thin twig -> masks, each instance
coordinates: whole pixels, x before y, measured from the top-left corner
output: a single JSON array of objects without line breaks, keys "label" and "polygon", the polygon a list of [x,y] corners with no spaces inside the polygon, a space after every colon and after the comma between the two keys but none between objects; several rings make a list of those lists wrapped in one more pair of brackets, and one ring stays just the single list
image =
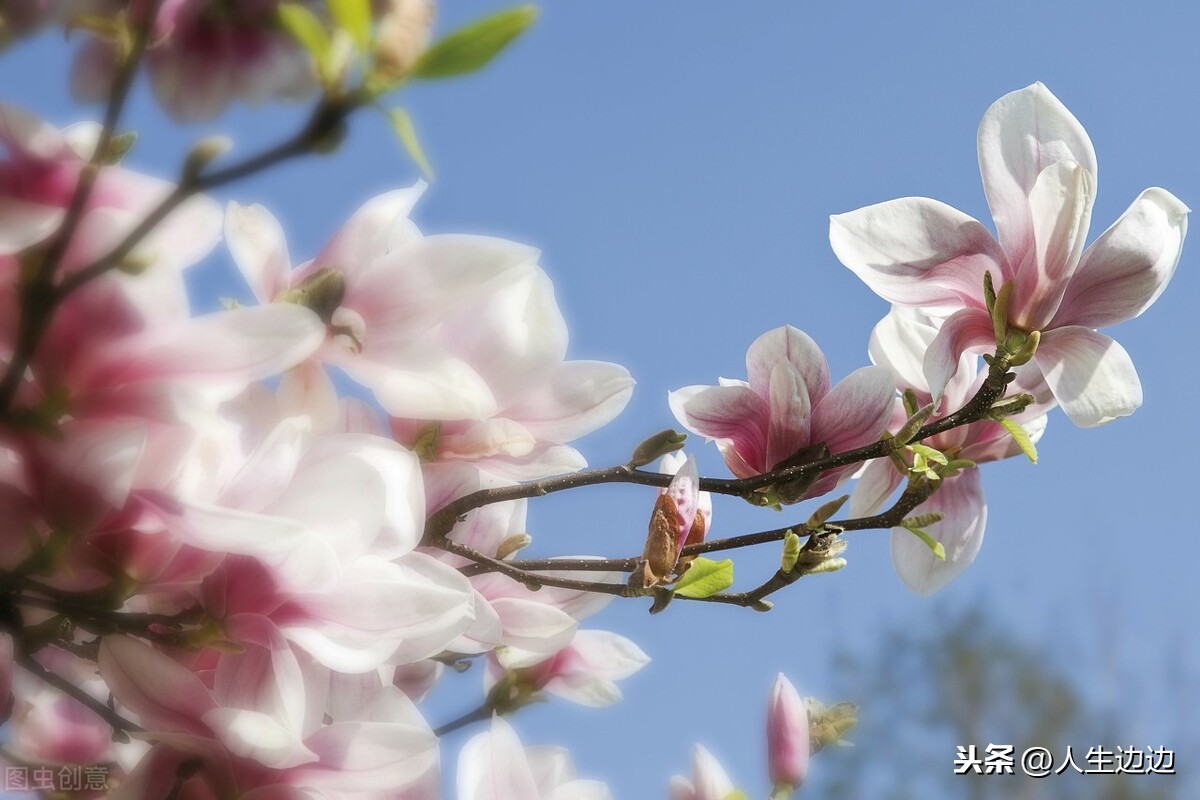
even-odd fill
[{"label": "thin twig", "polygon": [[20,654],[15,661],[20,667],[50,686],[78,701],[106,722],[118,735],[125,736],[131,733],[140,733],[144,731],[141,727],[119,715],[112,709],[63,677],[45,668],[28,654]]}]

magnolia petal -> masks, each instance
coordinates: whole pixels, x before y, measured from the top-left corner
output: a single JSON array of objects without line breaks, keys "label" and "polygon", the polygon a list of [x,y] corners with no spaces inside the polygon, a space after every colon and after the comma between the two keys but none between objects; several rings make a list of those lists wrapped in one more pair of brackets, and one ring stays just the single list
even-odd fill
[{"label": "magnolia petal", "polygon": [[574,636],[578,625],[575,619],[561,610],[545,603],[517,598],[502,598],[489,601],[491,606],[499,616],[503,627],[503,643],[536,652],[554,653],[568,645]]},{"label": "magnolia petal", "polygon": [[769,409],[769,423],[767,435],[766,466],[772,468],[794,455],[809,443],[812,408],[809,392],[801,376],[792,363],[785,361],[776,364],[770,375],[768,397]]},{"label": "magnolia petal", "polygon": [[315,261],[322,266],[341,270],[349,276],[357,275],[379,256],[386,253],[412,232],[408,217],[428,186],[424,181],[418,181],[411,187],[384,193],[367,201],[342,226]]},{"label": "magnolia petal", "polygon": [[724,800],[734,791],[735,787],[722,766],[710,752],[701,745],[696,745],[693,757],[693,779],[695,800]]},{"label": "magnolia petal", "polygon": [[904,477],[888,458],[880,458],[869,462],[859,474],[850,498],[849,516],[853,518],[871,516],[882,510],[884,505],[903,481]]},{"label": "magnolia petal", "polygon": [[[1003,96],[989,107],[980,124],[977,139],[979,163],[986,197],[998,230],[999,239],[1012,264],[1019,265],[1034,242],[1029,196],[1039,176],[1048,167],[1060,161],[1073,161],[1091,174],[1093,182],[1098,174],[1095,153],[1088,135],[1078,121],[1041,82]],[[999,275],[993,274],[999,287]]]},{"label": "magnolia petal", "polygon": [[823,443],[827,445],[831,454],[842,453],[876,441],[885,430],[894,406],[895,390],[890,372],[884,367],[871,366],[860,368],[843,379],[816,405],[812,417],[810,440],[813,444]]},{"label": "magnolia petal", "polygon": [[[1025,453],[1009,432],[998,423],[987,420],[974,423],[970,426],[972,441],[960,451],[959,458],[970,460],[978,464],[1020,456]],[[1024,430],[1035,445],[1044,434],[1048,423],[1048,416],[1043,413],[1030,417],[1023,414],[1013,418]],[[981,435],[980,430],[986,431]]]},{"label": "magnolia petal", "polygon": [[1054,396],[1072,422],[1081,427],[1094,427],[1131,414],[1142,404],[1143,395],[1140,380],[1130,357],[1123,347],[1110,337],[1084,327],[1070,326],[1044,332],[1034,358]]},{"label": "magnolia petal", "polygon": [[139,716],[143,726],[153,731],[176,732],[204,735],[209,731],[201,721],[202,716],[217,707],[209,691],[195,674],[179,663],[144,643],[122,634],[104,637],[100,645],[98,664],[101,676],[119,702]]},{"label": "magnolia petal", "polygon": [[883,203],[830,217],[830,241],[836,256],[874,291],[889,302],[921,307],[931,312],[949,313],[965,306],[982,307],[984,273],[990,271],[997,283],[1008,277],[1009,271],[1004,255],[986,227],[971,217],[947,205],[928,198],[909,197]]},{"label": "magnolia petal", "polygon": [[367,721],[337,723],[323,727],[306,739],[306,743],[319,757],[319,762],[287,771],[285,781],[295,785],[339,793],[364,793],[368,796],[391,796],[392,792],[420,780],[436,767],[438,759],[438,739],[426,726],[401,723]]},{"label": "magnolia petal", "polygon": [[934,495],[919,507],[917,513],[943,513],[943,519],[922,529],[945,548],[945,561],[938,559],[924,542],[909,530],[899,527],[891,530],[891,550],[894,569],[910,591],[920,596],[928,596],[941,589],[961,574],[974,560],[982,545],[986,525],[987,509],[979,469],[969,469],[955,477],[944,479]]},{"label": "magnolia petal", "polygon": [[990,350],[995,344],[995,334],[991,319],[987,312],[980,309],[968,308],[960,311],[947,318],[926,351],[923,360],[923,369],[926,383],[934,402],[940,404],[948,385],[953,381],[958,385],[961,380],[960,375],[964,367],[968,368],[968,375],[972,382],[976,378],[970,368],[974,363],[974,358],[963,359],[964,355]]},{"label": "magnolia petal", "polygon": [[227,708],[216,708],[204,714],[203,721],[234,756],[251,759],[271,769],[287,769],[315,761],[319,757],[301,743],[296,731],[285,726],[273,716],[257,711]]},{"label": "magnolia petal", "polygon": [[531,396],[527,396],[506,411],[507,415],[519,420],[530,433],[541,439],[559,443],[569,442],[601,427],[616,417],[626,406],[631,396],[635,382],[628,370],[619,365],[601,361],[566,361],[558,366],[549,380]]},{"label": "magnolia petal", "polygon": [[1111,227],[1100,236],[1086,251],[1066,290],[1050,328],[1074,325],[1095,328],[1115,324],[1140,315],[1160,296],[1173,276],[1186,234],[1189,209],[1171,193],[1159,188],[1151,188],[1144,191]]},{"label": "magnolia petal", "polygon": [[231,310],[194,318],[181,323],[119,340],[103,354],[88,376],[92,384],[111,385],[150,380],[175,380],[193,382],[218,399],[230,399],[250,383],[279,373],[299,363],[318,348],[325,337],[325,328],[314,313],[297,305],[277,304],[266,306]]},{"label": "magnolia petal", "polygon": [[649,663],[650,658],[636,643],[625,637],[609,631],[599,630],[582,630],[577,633],[570,646],[572,665],[578,670],[587,674],[613,680],[621,680],[629,677],[639,671]]},{"label": "magnolia petal", "polygon": [[225,212],[224,231],[225,239],[233,260],[260,303],[270,303],[290,285],[291,264],[284,232],[278,220],[262,205],[243,206],[231,200]]},{"label": "magnolia petal", "polygon": [[460,800],[513,800],[517,798],[538,799],[540,793],[518,737],[510,725],[499,716],[493,716],[490,730],[475,736],[464,745],[459,755],[457,775],[457,795]]},{"label": "magnolia petal", "polygon": [[62,209],[3,196],[0,200],[0,256],[14,255],[43,240],[56,230],[62,219],[64,213]]},{"label": "magnolia petal", "polygon": [[676,418],[686,429],[709,439],[728,442],[740,457],[751,469],[761,472],[766,470],[766,434],[769,422],[769,409],[766,402],[748,386],[689,386],[669,394],[669,405]]},{"label": "magnolia petal", "polygon": [[769,400],[770,384],[774,370],[780,363],[790,363],[802,379],[800,383],[814,404],[827,394],[832,385],[828,365],[824,355],[814,340],[801,330],[789,325],[785,325],[767,332],[753,342],[747,352],[746,360],[748,383],[764,400]]},{"label": "magnolia petal", "polygon": [[323,357],[346,372],[352,379],[371,390],[375,398],[388,414],[395,417],[430,420],[485,419],[495,414],[499,409],[495,398],[483,377],[470,365],[456,356],[428,343],[414,343],[403,350],[378,352],[370,346],[361,354],[324,350]]},{"label": "magnolia petal", "polygon": [[1063,160],[1050,165],[1038,176],[1028,199],[1032,222],[1034,249],[1032,257],[1027,256],[1018,268],[1008,316],[1019,326],[1027,330],[1040,330],[1050,321],[1058,307],[1067,284],[1078,263],[1090,223],[1091,210],[1095,195],[1095,181],[1092,173],[1074,162]]}]

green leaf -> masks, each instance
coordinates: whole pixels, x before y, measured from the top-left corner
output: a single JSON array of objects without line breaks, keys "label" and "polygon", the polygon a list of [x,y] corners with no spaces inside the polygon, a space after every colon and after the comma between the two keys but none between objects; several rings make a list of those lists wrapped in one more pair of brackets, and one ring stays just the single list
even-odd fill
[{"label": "green leaf", "polygon": [[388,113],[397,136],[410,156],[417,165],[426,178],[432,179],[432,168],[422,149],[410,116],[403,108],[395,108]]},{"label": "green leaf", "polygon": [[531,5],[525,5],[499,12],[471,23],[449,34],[431,47],[419,61],[413,71],[416,76],[423,78],[436,78],[453,76],[473,72],[485,66],[532,23],[537,15],[537,8]]},{"label": "green leaf", "polygon": [[722,800],[749,800],[746,794],[740,790],[734,790],[734,791],[725,796]]},{"label": "green leaf", "polygon": [[789,530],[785,536],[781,561],[781,571],[785,573],[790,573],[794,568],[798,560],[802,547],[800,538],[794,531]]},{"label": "green leaf", "polygon": [[1037,450],[1032,440],[1027,432],[1017,423],[1011,419],[1006,417],[993,418],[1005,428],[1031,462],[1035,464],[1038,462],[1038,455]]},{"label": "green leaf", "polygon": [[327,0],[327,6],[331,16],[337,27],[347,32],[360,52],[365,52],[369,49],[371,42],[371,9],[370,0]]},{"label": "green leaf", "polygon": [[675,594],[695,599],[708,597],[730,587],[733,582],[734,569],[732,560],[715,561],[698,556],[692,563],[690,567],[679,580],[675,588]]},{"label": "green leaf", "polygon": [[907,446],[910,450],[923,456],[928,460],[945,466],[948,462],[947,457],[940,451],[936,449],[920,443],[915,443]]},{"label": "green leaf", "polygon": [[904,525],[904,528],[916,536],[924,542],[938,559],[944,561],[946,557],[944,546],[923,530],[915,526]]},{"label": "green leaf", "polygon": [[285,29],[313,58],[318,65],[323,65],[329,56],[331,44],[329,35],[319,19],[306,6],[293,2],[280,3],[278,11],[279,19]]}]

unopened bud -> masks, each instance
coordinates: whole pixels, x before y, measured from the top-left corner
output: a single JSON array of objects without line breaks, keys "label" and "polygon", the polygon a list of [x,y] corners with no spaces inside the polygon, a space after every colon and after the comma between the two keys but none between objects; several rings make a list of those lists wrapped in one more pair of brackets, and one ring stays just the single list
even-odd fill
[{"label": "unopened bud", "polygon": [[794,568],[800,555],[801,549],[801,541],[799,536],[793,531],[789,530],[785,536],[784,540],[783,551],[781,558],[781,571],[785,573],[790,573]]},{"label": "unopened bud", "polygon": [[917,434],[928,419],[932,416],[935,406],[931,403],[916,410],[893,437],[897,446],[907,445]]},{"label": "unopened bud", "polygon": [[629,462],[630,466],[639,467],[650,463],[667,454],[681,449],[686,441],[687,435],[672,429],[665,429],[646,438],[635,448]]},{"label": "unopened bud", "polygon": [[900,524],[905,527],[925,527],[931,525],[944,519],[944,514],[941,512],[932,512],[924,514],[918,515],[905,518]]},{"label": "unopened bud", "polygon": [[233,142],[229,137],[217,135],[205,138],[196,143],[191,150],[185,160],[183,171],[186,177],[193,177],[199,174],[209,163],[222,155],[232,148]]},{"label": "unopened bud", "polygon": [[1040,331],[1035,330],[1027,335],[1021,345],[1017,347],[1010,357],[1009,362],[1011,366],[1020,366],[1029,362],[1035,354],[1040,343]]},{"label": "unopened bud", "polygon": [[848,563],[846,559],[838,557],[826,560],[807,570],[807,574],[813,574],[830,573],[838,571],[846,567]]},{"label": "unopened bud", "polygon": [[1012,416],[1021,413],[1036,401],[1036,398],[1027,393],[1022,393],[995,404],[989,410],[989,414],[994,417],[1003,417]]},{"label": "unopened bud", "polygon": [[764,613],[771,611],[773,608],[773,603],[768,600],[763,599],[759,599],[749,606],[752,610]]},{"label": "unopened bud", "polygon": [[806,522],[804,526],[805,530],[812,532],[821,529],[828,520],[841,509],[844,504],[848,501],[850,495],[844,495],[822,505],[814,512]]},{"label": "unopened bud", "polygon": [[525,533],[518,533],[510,536],[503,540],[498,547],[495,557],[499,560],[504,560],[528,546],[532,543],[532,537]]},{"label": "unopened bud", "polygon": [[389,8],[379,25],[374,54],[375,72],[385,81],[394,81],[406,75],[415,65],[427,48],[435,15],[434,4],[429,0],[391,0]]},{"label": "unopened bud", "polygon": [[115,134],[110,139],[103,161],[107,165],[114,165],[120,163],[137,141],[138,134],[133,130]]},{"label": "unopened bud", "polygon": [[984,290],[985,306],[989,314],[993,311],[996,300],[997,299],[992,276],[990,271],[985,271],[983,282],[984,286]]},{"label": "unopened bud", "polygon": [[997,294],[991,310],[991,314],[995,339],[998,345],[1003,345],[1006,339],[1008,323],[1008,308],[1014,284],[1011,280],[1004,283]]}]

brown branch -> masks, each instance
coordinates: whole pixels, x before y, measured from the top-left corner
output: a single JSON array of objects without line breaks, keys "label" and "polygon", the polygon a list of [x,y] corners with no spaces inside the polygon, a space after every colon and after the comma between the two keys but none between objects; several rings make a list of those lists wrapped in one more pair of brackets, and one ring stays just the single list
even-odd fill
[{"label": "brown branch", "polygon": [[27,654],[20,654],[15,661],[20,667],[50,686],[78,701],[106,722],[120,736],[127,737],[129,733],[140,733],[144,731],[141,727],[118,714],[106,705],[58,674],[46,669],[31,656]]},{"label": "brown branch", "polygon": [[[642,470],[628,465],[620,465],[501,487],[479,490],[453,500],[428,518],[424,538],[425,545],[436,546],[468,512],[487,505],[542,496],[567,490],[610,483],[632,484],[662,488],[667,486],[674,476]],[[700,488],[704,491],[750,499],[764,487],[814,477],[830,470],[888,456],[897,445],[894,440],[884,439],[868,445],[799,465],[740,479],[700,478]],[[1004,395],[1009,382],[1008,357],[999,351],[991,360],[988,376],[976,394],[958,411],[921,427],[910,441],[917,442],[954,428],[986,418],[993,404]]]}]

